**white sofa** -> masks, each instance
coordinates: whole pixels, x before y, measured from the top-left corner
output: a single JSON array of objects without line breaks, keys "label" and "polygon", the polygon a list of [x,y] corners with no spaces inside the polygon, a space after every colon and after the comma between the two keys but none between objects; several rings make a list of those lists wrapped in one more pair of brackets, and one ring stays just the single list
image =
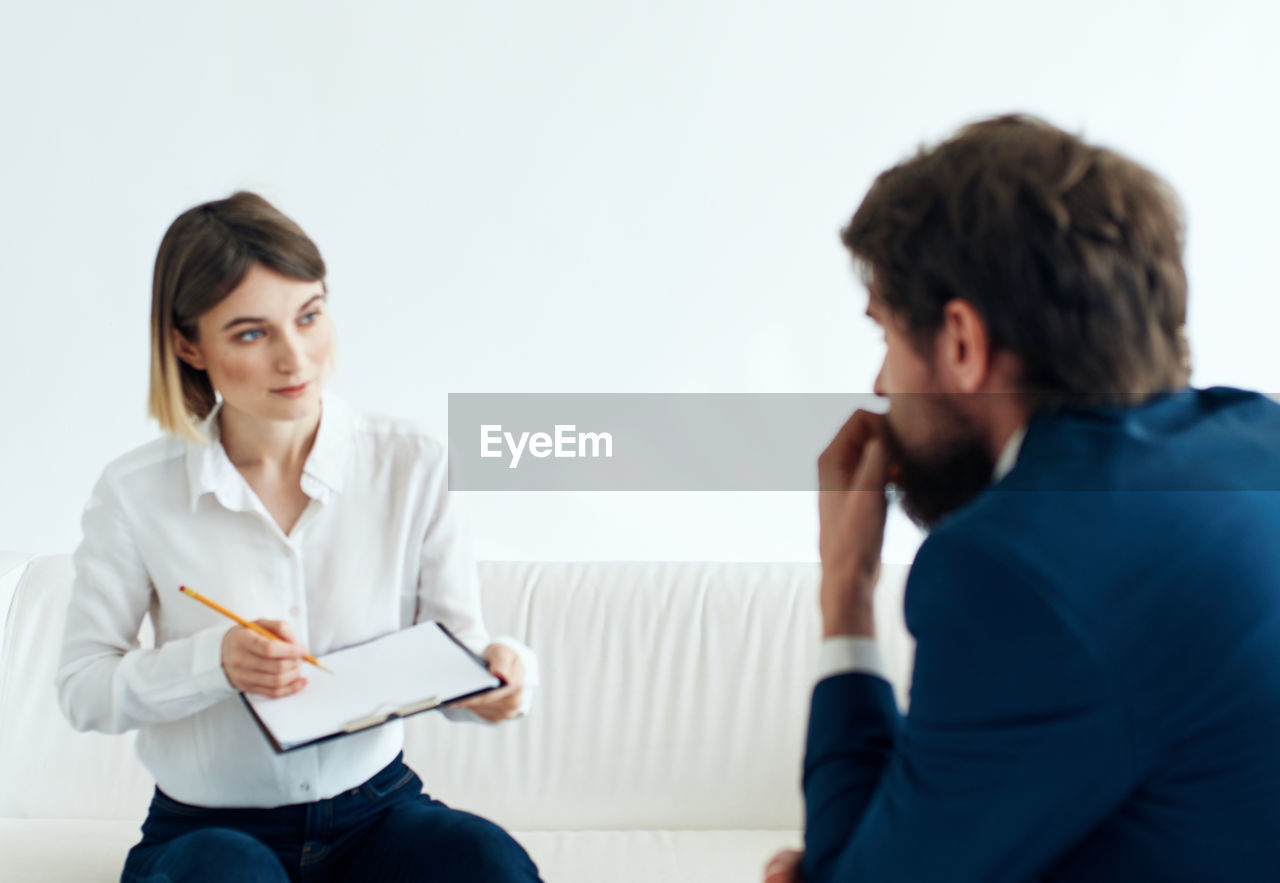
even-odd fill
[{"label": "white sofa", "polygon": [[[452,723],[433,712],[418,716],[407,727],[406,759],[422,776],[427,793],[500,822],[524,844],[551,883],[630,881],[757,881],[765,859],[779,848],[799,844],[802,821],[799,772],[818,633],[816,565],[793,564],[681,563],[484,563],[479,566],[490,630],[524,637],[540,653],[544,683],[530,717],[498,728]],[[70,557],[0,553],[0,610],[6,611],[0,654],[0,881],[115,881],[127,849],[135,842],[154,783],[133,755],[133,735],[75,734],[58,711],[52,684],[72,572]],[[901,700],[905,698],[913,647],[900,619],[905,568],[885,566],[878,598],[879,631]]]}]

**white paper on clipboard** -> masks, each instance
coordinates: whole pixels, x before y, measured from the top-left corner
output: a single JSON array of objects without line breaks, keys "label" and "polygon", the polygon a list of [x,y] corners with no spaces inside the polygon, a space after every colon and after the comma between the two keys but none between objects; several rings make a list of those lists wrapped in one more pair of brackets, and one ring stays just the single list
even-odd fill
[{"label": "white paper on clipboard", "polygon": [[372,727],[398,717],[404,717],[502,685],[499,679],[488,672],[484,662],[464,647],[438,623],[428,622],[318,658],[333,674],[313,669],[304,663],[308,685],[298,693],[278,699],[242,694],[265,734],[279,753]]}]

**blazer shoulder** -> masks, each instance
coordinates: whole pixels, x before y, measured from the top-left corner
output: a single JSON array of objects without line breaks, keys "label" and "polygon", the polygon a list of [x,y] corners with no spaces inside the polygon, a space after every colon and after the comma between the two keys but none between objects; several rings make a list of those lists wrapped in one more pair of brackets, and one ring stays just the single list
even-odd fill
[{"label": "blazer shoulder", "polygon": [[1037,554],[1033,540],[1035,528],[1017,531],[988,513],[966,510],[935,528],[920,547],[909,572],[904,597],[904,610],[909,630],[915,635],[932,624],[966,628],[966,623],[980,632],[1003,629],[1002,624],[1036,622],[1079,632],[1080,625],[1064,600],[1059,580],[1045,557]]}]

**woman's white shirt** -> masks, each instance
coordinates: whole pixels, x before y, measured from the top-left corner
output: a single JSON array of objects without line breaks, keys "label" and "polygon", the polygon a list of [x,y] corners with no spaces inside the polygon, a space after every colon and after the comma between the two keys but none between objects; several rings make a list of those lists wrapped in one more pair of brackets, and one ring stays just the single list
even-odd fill
[{"label": "woman's white shirt", "polygon": [[[137,753],[164,793],[194,805],[270,807],[332,797],[363,782],[392,760],[403,746],[403,724],[397,721],[369,731],[281,755],[275,754],[221,669],[221,638],[234,623],[178,592],[186,584],[246,617],[288,620],[302,644],[317,656],[370,640],[423,621],[440,621],[477,654],[491,642],[482,620],[476,569],[457,502],[447,491],[447,464],[444,446],[402,421],[361,415],[332,393],[324,396],[320,424],[300,482],[310,501],[287,537],[228,458],[218,438],[216,413],[205,423],[210,443],[193,443],[166,436],[108,464],[86,507],[56,684],[61,708],[76,729],[117,733],[138,728]],[[525,712],[539,679],[536,656],[514,639],[499,638],[519,653],[526,671]],[[144,616],[151,614],[156,647],[140,648],[138,634]],[[481,720],[467,710],[444,712],[455,719]]]}]

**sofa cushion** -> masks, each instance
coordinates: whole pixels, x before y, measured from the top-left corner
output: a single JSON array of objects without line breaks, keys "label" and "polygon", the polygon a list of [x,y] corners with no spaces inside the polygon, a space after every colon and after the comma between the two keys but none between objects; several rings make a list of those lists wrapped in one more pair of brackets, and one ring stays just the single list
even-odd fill
[{"label": "sofa cushion", "polygon": [[[657,563],[488,563],[480,566],[485,613],[492,632],[524,636],[541,656],[544,684],[529,718],[499,727],[454,723],[430,712],[410,720],[405,753],[433,795],[521,830],[676,829],[690,828],[792,830],[802,823],[798,779],[808,698],[818,636],[816,566],[799,564]],[[68,556],[39,556],[30,561],[15,591],[0,648],[0,777],[0,817],[141,819],[153,785],[132,754],[132,737],[73,732],[58,710],[52,684],[71,577]],[[911,649],[900,624],[901,568],[886,568],[880,597],[883,643],[900,691],[905,687]],[[142,643],[150,645],[150,626],[144,623]]]}]

